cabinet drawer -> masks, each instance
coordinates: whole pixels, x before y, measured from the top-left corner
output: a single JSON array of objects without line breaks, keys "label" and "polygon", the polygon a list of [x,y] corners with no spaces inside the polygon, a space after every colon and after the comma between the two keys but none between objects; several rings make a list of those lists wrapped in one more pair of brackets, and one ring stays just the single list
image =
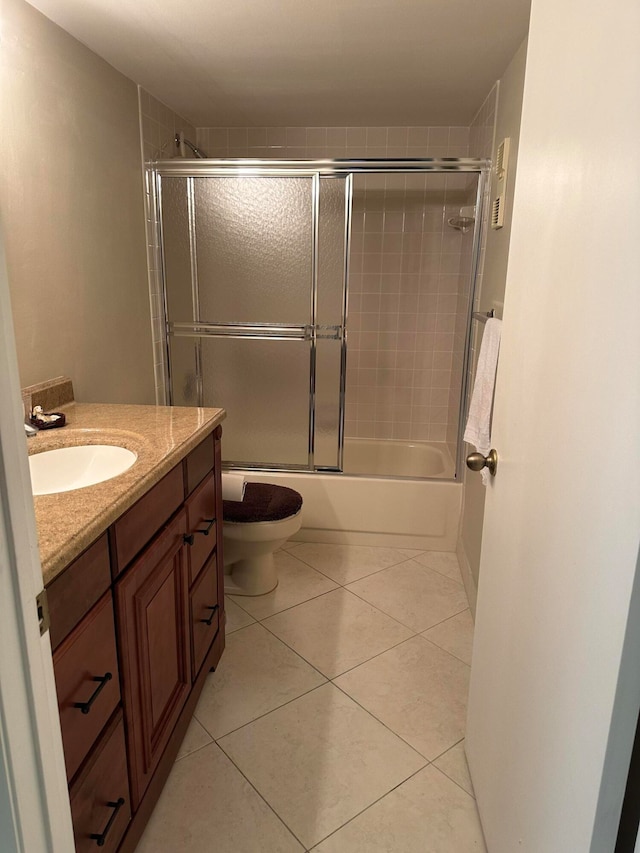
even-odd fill
[{"label": "cabinet drawer", "polygon": [[159,529],[182,504],[184,499],[184,484],[182,464],[179,464],[123,515],[112,527],[112,547],[115,565],[114,576],[118,575],[142,549]]},{"label": "cabinet drawer", "polygon": [[216,545],[216,509],[214,476],[212,472],[186,502],[187,516],[189,572],[190,584],[195,580],[204,564]]},{"label": "cabinet drawer", "polygon": [[186,495],[190,494],[193,490],[213,468],[214,464],[214,445],[213,436],[209,435],[187,456],[185,461],[186,481]]},{"label": "cabinet drawer", "polygon": [[69,780],[73,777],[98,735],[111,716],[120,699],[120,692],[112,599],[109,591],[56,650],[53,659],[67,774]]},{"label": "cabinet drawer", "polygon": [[121,712],[119,712],[98,743],[85,767],[70,789],[70,797],[76,853],[93,853],[98,846],[107,853],[116,851],[131,818],[131,808],[128,781],[124,729]]},{"label": "cabinet drawer", "polygon": [[107,535],[104,534],[66,568],[47,588],[47,593],[50,616],[50,636],[52,647],[54,650],[106,591],[111,585],[111,576]]},{"label": "cabinet drawer", "polygon": [[220,613],[217,591],[218,587],[217,580],[216,554],[214,553],[205,568],[197,579],[190,596],[190,613],[192,628],[192,645],[193,679],[195,680],[204,659],[218,630]]}]

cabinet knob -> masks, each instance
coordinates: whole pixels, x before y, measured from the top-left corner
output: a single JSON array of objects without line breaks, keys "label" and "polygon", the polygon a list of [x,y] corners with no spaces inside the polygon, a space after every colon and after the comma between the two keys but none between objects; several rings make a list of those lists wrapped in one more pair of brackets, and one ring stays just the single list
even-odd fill
[{"label": "cabinet knob", "polygon": [[183,538],[184,543],[190,545],[188,546],[193,546],[195,541],[195,538],[193,534],[185,534],[184,533]]}]

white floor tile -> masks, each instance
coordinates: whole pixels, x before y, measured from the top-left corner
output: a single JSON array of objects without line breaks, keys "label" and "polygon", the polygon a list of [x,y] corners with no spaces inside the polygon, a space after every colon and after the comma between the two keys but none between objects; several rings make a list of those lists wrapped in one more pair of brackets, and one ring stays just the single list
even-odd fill
[{"label": "white floor tile", "polygon": [[469,665],[471,665],[474,625],[470,610],[466,610],[423,632],[423,636]]},{"label": "white floor tile", "polygon": [[466,707],[470,669],[459,660],[420,637],[414,637],[336,679],[335,684],[428,759],[434,759],[465,736]]},{"label": "white floor tile", "polygon": [[295,556],[340,584],[343,585],[404,561],[421,553],[419,550],[316,543],[300,543],[291,551]]},{"label": "white floor tile", "polygon": [[336,584],[324,575],[310,567],[289,553],[280,550],[274,556],[278,574],[278,586],[270,593],[259,596],[231,596],[233,601],[256,619],[260,620],[322,594],[336,588]]},{"label": "white floor tile", "polygon": [[283,544],[280,548],[279,550],[288,551],[292,550],[292,548],[296,547],[299,543],[294,540],[289,540]]},{"label": "white floor tile", "polygon": [[267,619],[263,624],[327,677],[332,678],[365,661],[409,637],[412,631],[344,589],[337,589],[331,592]]},{"label": "white floor tile", "polygon": [[225,634],[228,635],[238,630],[251,624],[255,621],[253,617],[248,614],[245,610],[240,607],[227,595],[225,598],[225,603],[226,623]]},{"label": "white floor tile", "polygon": [[289,648],[259,624],[255,623],[230,635],[223,655],[215,673],[209,674],[194,715],[208,732],[216,739],[299,696],[323,683],[325,679]]},{"label": "white floor tile", "polygon": [[426,566],[458,582],[462,582],[462,579],[458,559],[455,553],[451,552],[431,551],[426,551],[413,558],[422,565]]},{"label": "white floor tile", "polygon": [[471,795],[475,796],[464,749],[464,742],[460,742],[437,759],[433,763],[439,769]]},{"label": "white floor tile", "polygon": [[188,728],[175,761],[179,760],[212,742],[212,738],[209,734],[200,724],[194,716],[191,721]]},{"label": "white floor tile", "polygon": [[433,766],[429,766],[418,773],[313,849],[315,853],[407,853],[487,853],[474,800]]},{"label": "white floor tile", "polygon": [[297,837],[307,846],[313,845],[414,773],[425,763],[424,759],[332,685],[327,684],[220,740],[220,745]]},{"label": "white floor tile", "polygon": [[210,853],[215,850],[231,853],[294,853],[304,850],[273,812],[216,744],[212,743],[175,764],[143,836],[136,849],[136,853]]},{"label": "white floor tile", "polygon": [[346,588],[415,631],[423,631],[469,607],[463,585],[448,578],[430,568],[423,566],[413,559],[351,584]]}]

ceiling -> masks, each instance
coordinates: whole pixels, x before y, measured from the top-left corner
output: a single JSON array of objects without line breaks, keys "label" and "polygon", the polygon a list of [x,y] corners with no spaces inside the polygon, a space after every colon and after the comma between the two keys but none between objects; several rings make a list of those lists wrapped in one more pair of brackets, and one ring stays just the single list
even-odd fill
[{"label": "ceiling", "polygon": [[500,76],[527,32],[530,0],[323,0],[317,4],[307,0],[188,0],[28,0],[36,8],[196,126],[317,126],[468,125],[495,80]]}]

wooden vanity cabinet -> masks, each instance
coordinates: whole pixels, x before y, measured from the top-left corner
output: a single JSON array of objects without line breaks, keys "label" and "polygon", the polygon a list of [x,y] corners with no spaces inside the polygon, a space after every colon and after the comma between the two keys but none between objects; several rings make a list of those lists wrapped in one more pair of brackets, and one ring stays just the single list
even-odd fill
[{"label": "wooden vanity cabinet", "polygon": [[[208,672],[216,666],[224,647],[224,616],[220,466],[220,427],[141,498],[47,588],[52,619],[51,634],[64,744],[77,851],[94,850],[104,831],[104,849],[124,853],[134,850],[174,762]],[[78,706],[91,701],[88,713]]]}]

